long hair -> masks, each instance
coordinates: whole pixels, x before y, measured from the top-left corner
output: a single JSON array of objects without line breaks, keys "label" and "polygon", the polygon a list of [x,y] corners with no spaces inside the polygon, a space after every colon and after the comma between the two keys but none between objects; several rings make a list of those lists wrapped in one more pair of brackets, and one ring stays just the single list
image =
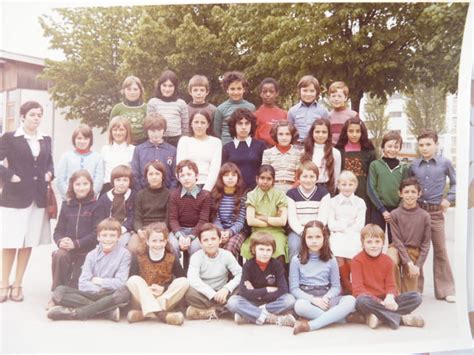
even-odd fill
[{"label": "long hair", "polygon": [[212,121],[212,119],[209,114],[210,113],[205,110],[200,109],[196,111],[195,111],[191,117],[189,119],[189,136],[192,137],[194,136],[194,132],[192,126],[193,121],[196,115],[199,114],[205,117],[205,118],[208,123],[208,128],[206,129],[206,133],[209,137],[210,136],[214,135]]},{"label": "long hair", "polygon": [[324,118],[317,118],[313,123],[304,142],[304,152],[300,159],[302,163],[306,161],[312,161],[314,150],[314,146],[315,142],[314,140],[313,133],[317,125],[323,125],[327,127],[328,133],[328,137],[325,143],[324,148],[324,155],[323,159],[328,177],[327,187],[329,192],[332,194],[335,192],[335,182],[334,165],[334,161],[332,141],[332,134],[331,125],[329,120]]},{"label": "long hair", "polygon": [[368,136],[368,132],[366,126],[358,115],[354,117],[347,120],[344,125],[341,131],[338,141],[334,147],[342,151],[343,151],[345,146],[348,142],[348,136],[347,132],[350,124],[356,124],[360,126],[361,136],[359,141],[362,150],[375,150],[373,143],[369,140]]},{"label": "long hair", "polygon": [[211,221],[213,221],[216,217],[222,200],[224,196],[224,190],[225,186],[223,180],[223,176],[228,173],[232,173],[237,175],[237,180],[236,189],[234,195],[234,199],[235,203],[233,211],[233,215],[236,220],[239,215],[243,196],[245,195],[245,190],[243,178],[240,169],[233,163],[229,162],[222,165],[220,169],[216,183],[214,187],[211,192]]},{"label": "long hair", "polygon": [[[166,70],[162,72],[160,76],[155,83],[154,93],[154,97],[161,99],[166,99],[170,101],[176,101],[178,98],[178,78],[176,74],[172,71],[170,70]],[[161,84],[162,84],[169,80],[174,86],[174,91],[172,96],[168,98],[166,98],[162,95],[161,90]]]},{"label": "long hair", "polygon": [[325,225],[321,222],[317,220],[313,220],[306,223],[303,230],[302,235],[302,240],[301,247],[299,255],[300,263],[304,265],[308,262],[309,256],[309,250],[305,239],[308,228],[319,228],[322,232],[324,241],[322,246],[320,250],[320,254],[319,258],[324,262],[329,261],[333,256],[332,252],[330,248],[329,239],[329,232]]},{"label": "long hair", "polygon": [[75,181],[81,177],[84,177],[89,181],[90,185],[90,189],[86,197],[85,198],[86,201],[94,199],[93,179],[88,171],[84,169],[82,169],[74,172],[69,179],[67,193],[66,191],[66,196],[69,202],[70,200],[76,199],[76,195],[74,191],[73,185]]}]

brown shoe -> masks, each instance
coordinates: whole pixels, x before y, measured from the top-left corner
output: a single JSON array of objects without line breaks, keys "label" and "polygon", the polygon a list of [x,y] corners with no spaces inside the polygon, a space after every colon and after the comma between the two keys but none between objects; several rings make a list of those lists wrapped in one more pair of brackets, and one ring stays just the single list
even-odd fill
[{"label": "brown shoe", "polygon": [[309,324],[307,320],[297,320],[295,324],[293,330],[293,334],[296,335],[303,332],[309,332],[310,330],[310,328]]},{"label": "brown shoe", "polygon": [[366,320],[365,316],[360,313],[356,311],[351,313],[346,317],[346,322],[349,323],[365,324]]},{"label": "brown shoe", "polygon": [[401,317],[401,321],[402,325],[416,327],[423,327],[424,325],[424,320],[421,315],[413,314],[407,314],[409,315],[404,315]]},{"label": "brown shoe", "polygon": [[184,321],[184,317],[183,313],[179,312],[168,312],[165,319],[167,324],[180,326],[182,325]]},{"label": "brown shoe", "polygon": [[21,286],[10,286],[10,294],[9,296],[10,300],[17,302],[21,302],[25,299],[24,298]]},{"label": "brown shoe", "polygon": [[188,306],[186,310],[186,318],[192,320],[197,320],[208,319],[206,320],[218,319],[216,312],[216,309],[213,307],[206,309],[202,309],[192,306]]},{"label": "brown shoe", "polygon": [[139,310],[130,310],[127,315],[127,319],[129,323],[133,323],[143,321],[145,318],[143,312]]}]

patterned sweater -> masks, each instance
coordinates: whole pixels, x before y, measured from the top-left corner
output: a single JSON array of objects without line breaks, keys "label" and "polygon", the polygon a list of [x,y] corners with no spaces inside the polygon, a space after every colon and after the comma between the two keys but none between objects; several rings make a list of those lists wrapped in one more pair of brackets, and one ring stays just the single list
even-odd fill
[{"label": "patterned sweater", "polygon": [[147,108],[147,114],[156,112],[162,115],[167,120],[167,128],[164,137],[172,137],[184,135],[189,135],[189,126],[188,107],[185,102],[181,99],[174,101],[165,101],[158,98],[153,98],[149,100]]},{"label": "patterned sweater", "polygon": [[165,251],[163,258],[161,260],[155,261],[150,258],[148,250],[144,253],[137,255],[139,275],[145,280],[148,285],[156,284],[167,287],[172,282],[174,278],[185,277],[186,275],[178,259],[171,253]]}]

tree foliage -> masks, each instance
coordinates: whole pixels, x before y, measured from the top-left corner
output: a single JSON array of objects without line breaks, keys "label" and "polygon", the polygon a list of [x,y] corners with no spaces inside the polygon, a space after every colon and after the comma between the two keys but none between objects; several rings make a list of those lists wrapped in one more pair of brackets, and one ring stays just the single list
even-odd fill
[{"label": "tree foliage", "polygon": [[384,134],[387,130],[389,118],[385,113],[385,105],[384,101],[380,98],[375,96],[367,95],[365,104],[364,109],[365,113],[364,115],[365,120],[364,121],[371,137],[372,141],[377,150],[379,148]]}]

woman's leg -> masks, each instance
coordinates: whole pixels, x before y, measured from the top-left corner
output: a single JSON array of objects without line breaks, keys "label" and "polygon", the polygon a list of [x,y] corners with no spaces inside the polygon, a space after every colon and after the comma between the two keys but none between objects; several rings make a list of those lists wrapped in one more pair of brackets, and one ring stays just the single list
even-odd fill
[{"label": "woman's leg", "polygon": [[1,287],[4,288],[8,288],[9,286],[9,279],[12,268],[15,258],[17,250],[18,249],[13,249],[7,248],[9,249],[2,249],[2,256],[3,260],[2,265],[2,282]]},{"label": "woman's leg", "polygon": [[17,262],[16,269],[15,280],[12,285],[11,297],[18,297],[22,294],[21,287],[25,271],[31,254],[32,248],[22,248],[18,249]]}]

